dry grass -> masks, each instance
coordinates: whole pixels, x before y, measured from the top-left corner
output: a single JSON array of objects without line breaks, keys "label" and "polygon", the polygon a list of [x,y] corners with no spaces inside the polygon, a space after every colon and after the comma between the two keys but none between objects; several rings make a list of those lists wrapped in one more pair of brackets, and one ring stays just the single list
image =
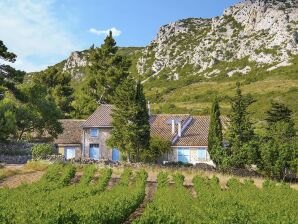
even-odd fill
[{"label": "dry grass", "polygon": [[43,171],[47,169],[50,164],[48,161],[44,161],[40,160],[42,161],[32,161],[26,162],[28,163],[24,166],[24,170],[31,171]]},{"label": "dry grass", "polygon": [[1,168],[0,171],[0,181],[1,181],[8,177],[13,176],[22,172],[22,170],[18,169],[5,168]]}]

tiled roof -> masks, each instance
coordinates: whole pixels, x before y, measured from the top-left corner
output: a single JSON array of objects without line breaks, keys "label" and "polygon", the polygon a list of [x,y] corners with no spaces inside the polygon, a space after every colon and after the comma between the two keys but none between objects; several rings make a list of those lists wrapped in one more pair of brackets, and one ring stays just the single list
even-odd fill
[{"label": "tiled roof", "polygon": [[85,120],[66,119],[64,120],[59,120],[62,125],[63,129],[64,129],[62,134],[58,135],[58,136],[54,141],[55,144],[80,144],[82,140],[82,130],[81,126],[82,124]]},{"label": "tiled roof", "polygon": [[[209,116],[193,116],[186,114],[182,115],[168,114],[162,114],[158,115],[150,115],[150,122],[151,136],[160,137],[166,140],[172,141],[174,146],[208,146],[208,133],[210,120]],[[58,137],[57,141],[62,143],[71,143],[80,142],[81,135],[80,137],[81,132],[80,128],[103,127],[112,127],[112,115],[113,105],[104,104],[97,108],[97,109],[85,122],[76,120],[64,120],[65,124],[62,125],[65,126],[65,130],[63,134]],[[174,120],[180,120],[182,124],[182,133],[181,138],[177,136],[178,129],[176,124],[175,130],[175,134],[172,134],[172,125],[171,121]],[[222,115],[221,119],[223,124],[223,128],[226,129],[227,128],[228,118]]]},{"label": "tiled roof", "polygon": [[[175,136],[175,134],[173,136],[172,131],[172,127],[171,120],[174,119],[180,119],[182,123],[182,127],[184,125],[186,120],[190,118],[190,115],[169,115],[163,114],[165,115],[160,114],[162,115],[151,115],[150,118],[151,136],[160,137],[166,140],[172,141]],[[175,133],[178,133],[177,132],[177,127],[176,125],[176,129]]]},{"label": "tiled roof", "polygon": [[[208,116],[192,116],[192,119],[193,118],[191,122],[182,134],[182,135],[176,142],[174,146],[208,146],[208,133],[209,129],[210,117]],[[221,120],[223,125],[223,129],[226,125],[228,120],[227,117],[223,116],[222,115]]]},{"label": "tiled roof", "polygon": [[96,111],[85,121],[82,125],[83,128],[98,127],[111,127],[112,125],[112,118],[111,116],[113,107],[115,106],[107,104],[102,104],[102,105],[98,107]]}]

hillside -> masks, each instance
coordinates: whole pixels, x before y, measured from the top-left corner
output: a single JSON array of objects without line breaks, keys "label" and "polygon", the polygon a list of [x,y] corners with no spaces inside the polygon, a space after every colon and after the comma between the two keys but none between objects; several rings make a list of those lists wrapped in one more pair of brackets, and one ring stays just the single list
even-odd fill
[{"label": "hillside", "polygon": [[[132,61],[131,74],[140,77],[143,81],[147,97],[151,101],[154,112],[175,113],[207,114],[213,97],[216,95],[220,96],[223,113],[227,113],[229,108],[228,99],[234,92],[236,80],[241,82],[244,93],[250,94],[258,101],[250,107],[256,122],[263,119],[268,108],[271,100],[278,100],[287,104],[295,112],[295,120],[298,121],[298,46],[298,8],[296,0],[246,0],[225,10],[223,15],[212,19],[192,18],[177,21],[161,27],[155,39],[145,48],[132,47],[120,48],[118,53],[128,56]],[[71,72],[76,88],[79,84],[78,80],[84,79],[84,68],[87,64],[86,59],[87,50],[82,52],[75,52],[66,60],[56,65],[61,70]]]}]

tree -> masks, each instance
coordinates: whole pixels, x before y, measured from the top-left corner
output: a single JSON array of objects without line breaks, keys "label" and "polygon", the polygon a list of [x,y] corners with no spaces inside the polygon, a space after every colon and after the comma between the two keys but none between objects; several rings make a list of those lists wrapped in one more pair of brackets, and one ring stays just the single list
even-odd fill
[{"label": "tree", "polygon": [[294,174],[298,172],[298,160],[297,162],[298,154],[298,149],[297,138],[291,135],[292,130],[291,124],[283,121],[278,121],[267,129],[267,133],[265,141],[261,145],[261,162],[260,169],[269,177],[274,178],[280,180],[284,180],[289,173],[294,173]]},{"label": "tree", "polygon": [[268,124],[266,131],[266,135],[261,145],[261,158],[260,169],[268,176],[279,180],[284,179],[290,173],[298,173],[298,147],[296,133],[294,126],[294,122],[292,118],[292,111],[283,104],[272,102],[272,106],[267,112],[267,116],[266,120]]},{"label": "tree", "polygon": [[106,38],[101,46],[102,47],[91,49],[91,50],[88,56],[88,67],[86,73],[86,77],[83,84],[82,93],[76,97],[78,97],[75,104],[77,110],[86,111],[82,109],[86,104],[90,108],[85,115],[88,115],[92,112],[97,108],[99,103],[111,103],[113,99],[115,92],[116,88],[126,79],[129,73],[128,71],[131,63],[127,58],[118,54],[118,48],[114,39],[111,32]]},{"label": "tree", "polygon": [[136,146],[137,154],[138,158],[136,158],[138,162],[140,159],[140,154],[145,151],[149,149],[150,139],[150,129],[149,118],[149,114],[147,106],[147,102],[144,94],[143,87],[140,81],[141,80],[139,80],[136,87],[136,99],[135,99],[137,107],[137,112],[135,120],[134,120],[136,124],[137,129],[135,130],[137,134],[138,138],[136,140]]},{"label": "tree", "polygon": [[[211,111],[210,122],[208,136],[208,150],[210,154],[211,157],[216,164],[220,164],[221,163],[221,159],[222,153],[219,151],[223,150],[222,145],[223,138],[222,129],[222,125],[220,117],[220,109],[217,97],[214,100]],[[217,154],[221,154],[218,157]]]},{"label": "tree", "polygon": [[47,88],[47,94],[48,98],[50,98],[54,101],[64,114],[64,117],[70,117],[70,115],[74,109],[72,105],[73,99],[74,101],[74,95],[73,97],[74,90],[71,85],[71,75],[68,73],[64,72],[60,72],[57,68],[53,67],[50,67],[45,71],[34,74],[33,78],[33,82],[37,84],[42,85]]},{"label": "tree", "polygon": [[140,83],[137,84],[133,79],[129,77],[116,89],[113,102],[115,107],[113,111],[112,118],[113,129],[111,133],[110,139],[108,141],[108,146],[118,148],[121,152],[127,155],[129,161],[139,161],[141,157],[141,153],[146,150],[148,150],[150,129],[148,116],[148,112],[146,108],[146,102],[145,98],[143,94],[142,88]]},{"label": "tree", "polygon": [[289,128],[288,133],[290,136],[288,137],[295,136],[295,134],[296,134],[294,126],[295,125],[293,120],[292,117],[292,111],[285,105],[284,104],[272,101],[271,104],[271,109],[267,111],[267,116],[266,120],[268,125],[269,130],[271,126],[274,125],[279,122],[284,122],[289,124]]},{"label": "tree", "polygon": [[58,119],[63,116],[61,110],[57,106],[53,100],[47,97],[47,89],[43,86],[36,84],[28,84],[23,86],[21,90],[26,97],[25,102],[19,103],[16,111],[17,131],[17,138],[21,140],[25,133],[30,134],[34,133],[39,135],[46,134],[50,136],[55,137],[63,131],[62,126]]},{"label": "tree", "polygon": [[[15,96],[19,97],[19,93],[18,90],[15,85],[23,82],[24,76],[25,76],[25,72],[16,70],[10,66],[4,64],[0,64],[0,100],[4,98],[5,91],[9,91],[15,95]],[[15,62],[17,56],[13,53],[8,51],[7,47],[4,45],[3,41],[0,40],[0,59],[9,62]]]},{"label": "tree", "polygon": [[15,114],[16,108],[15,104],[10,100],[9,99],[5,99],[1,101],[0,102],[0,141],[6,141],[9,137],[10,136],[14,134],[16,130],[16,118]]},{"label": "tree", "polygon": [[243,96],[240,87],[239,81],[236,86],[236,95],[231,100],[231,106],[232,110],[230,116],[229,115],[230,121],[228,133],[228,140],[229,148],[228,153],[231,157],[231,165],[237,167],[242,167],[246,163],[245,158],[247,158],[247,155],[244,155],[241,149],[243,145],[249,142],[254,139],[254,131],[250,119],[249,115],[248,108],[254,101],[251,96]]}]

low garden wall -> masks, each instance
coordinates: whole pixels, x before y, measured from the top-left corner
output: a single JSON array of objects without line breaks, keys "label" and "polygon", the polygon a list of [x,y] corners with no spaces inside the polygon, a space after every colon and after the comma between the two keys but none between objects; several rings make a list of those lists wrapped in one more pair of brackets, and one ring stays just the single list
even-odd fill
[{"label": "low garden wall", "polygon": [[31,160],[32,159],[32,155],[16,156],[0,155],[0,163],[9,164],[26,164],[28,160]]},{"label": "low garden wall", "polygon": [[27,163],[27,161],[32,159],[32,148],[34,145],[33,143],[23,142],[12,142],[8,143],[0,143],[0,163],[11,164],[23,164]]}]

